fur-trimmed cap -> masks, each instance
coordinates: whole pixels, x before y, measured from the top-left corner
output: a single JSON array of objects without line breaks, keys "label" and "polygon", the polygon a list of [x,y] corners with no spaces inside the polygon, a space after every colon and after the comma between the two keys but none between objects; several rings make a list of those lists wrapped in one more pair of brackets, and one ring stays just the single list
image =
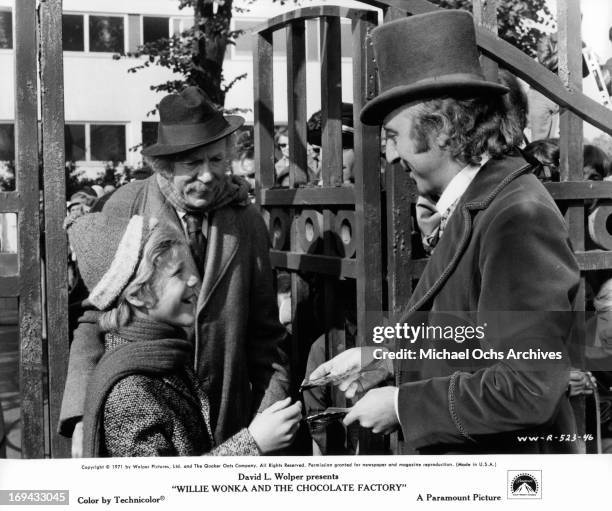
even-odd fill
[{"label": "fur-trimmed cap", "polygon": [[103,213],[91,213],[78,218],[67,227],[70,244],[75,252],[80,273],[87,288],[90,292],[88,299],[99,310],[108,309],[119,297],[135,273],[141,258],[144,245],[155,222],[138,215],[128,218],[111,217]]}]

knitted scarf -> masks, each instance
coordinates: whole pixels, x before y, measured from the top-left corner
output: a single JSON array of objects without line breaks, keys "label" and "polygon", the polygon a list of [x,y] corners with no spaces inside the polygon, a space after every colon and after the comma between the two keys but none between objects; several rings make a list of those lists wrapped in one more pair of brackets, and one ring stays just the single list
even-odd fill
[{"label": "knitted scarf", "polygon": [[194,208],[188,205],[183,198],[178,194],[170,181],[159,172],[157,174],[157,180],[160,190],[164,196],[172,205],[175,209],[191,214],[200,215],[223,207],[230,204],[246,206],[249,202],[249,184],[244,178],[232,175],[222,176],[220,185],[216,190],[215,196],[209,205],[204,209]]},{"label": "knitted scarf", "polygon": [[100,360],[89,382],[84,413],[84,440],[83,453],[84,457],[97,457],[101,455],[103,439],[103,413],[106,399],[115,384],[127,376],[135,374],[143,374],[156,377],[160,377],[178,372],[190,363],[193,351],[193,347],[191,343],[181,338],[181,331],[167,325],[148,320],[136,319],[127,326],[120,329],[116,335],[130,341],[107,352]]}]

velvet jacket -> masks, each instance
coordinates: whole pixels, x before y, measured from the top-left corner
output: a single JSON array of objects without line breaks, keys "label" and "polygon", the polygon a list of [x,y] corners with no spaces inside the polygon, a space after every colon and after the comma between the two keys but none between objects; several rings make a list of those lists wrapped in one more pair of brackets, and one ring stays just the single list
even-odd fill
[{"label": "velvet jacket", "polygon": [[[195,370],[210,401],[210,420],[216,443],[221,443],[248,424],[256,412],[287,396],[289,387],[287,360],[281,346],[288,334],[279,322],[269,257],[269,236],[263,220],[254,206],[226,206],[209,214],[208,241],[203,279],[197,302],[196,319],[193,335],[195,344]],[[60,419],[60,432],[70,436],[74,424],[82,415],[87,381],[103,352],[103,342],[97,326],[97,312],[89,310],[84,313],[74,333]],[[130,216],[138,214],[154,217],[181,236],[185,237],[182,225],[174,208],[164,199],[154,175],[146,180],[132,182],[118,189],[103,206],[103,211],[110,215]],[[195,263],[191,257],[186,263],[195,271]]]},{"label": "velvet jacket", "polygon": [[[467,325],[484,328],[484,339],[435,341],[421,341],[411,347],[461,351],[476,349],[504,354],[504,359],[480,360],[436,360],[398,361],[396,368],[399,386],[398,411],[404,438],[411,447],[423,453],[505,453],[576,452],[580,450],[580,442],[559,442],[558,436],[576,433],[574,416],[566,394],[569,378],[568,344],[572,334],[574,302],[579,282],[579,269],[571,247],[565,222],[553,200],[521,156],[512,156],[488,161],[480,170],[460,200],[445,228],[444,233],[426,266],[401,321],[414,324]],[[509,349],[522,352],[531,350],[561,354],[561,360],[519,360],[508,358]]]}]

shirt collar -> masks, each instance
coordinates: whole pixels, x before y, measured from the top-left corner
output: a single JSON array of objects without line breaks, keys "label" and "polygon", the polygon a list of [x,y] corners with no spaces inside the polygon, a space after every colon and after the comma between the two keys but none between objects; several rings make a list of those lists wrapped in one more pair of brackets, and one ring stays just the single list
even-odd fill
[{"label": "shirt collar", "polygon": [[[175,208],[177,214],[182,221],[184,221],[184,217],[185,217],[187,213],[185,211]],[[203,213],[202,216],[202,218],[207,218],[207,213]]]},{"label": "shirt collar", "polygon": [[444,190],[436,204],[437,211],[441,214],[445,213],[452,205],[460,199],[478,172],[485,164],[488,161],[489,157],[483,154],[480,164],[472,164],[468,165],[455,175]]}]

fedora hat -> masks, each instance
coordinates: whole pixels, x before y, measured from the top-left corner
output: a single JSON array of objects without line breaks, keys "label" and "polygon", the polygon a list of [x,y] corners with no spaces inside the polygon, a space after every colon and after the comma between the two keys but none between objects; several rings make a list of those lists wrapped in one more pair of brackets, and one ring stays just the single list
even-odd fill
[{"label": "fedora hat", "polygon": [[364,124],[373,125],[381,124],[387,114],[399,107],[412,101],[433,99],[444,96],[463,97],[474,97],[490,94],[499,95],[509,91],[505,86],[485,79],[479,63],[473,18],[468,12],[456,10],[441,10],[400,19],[381,26],[372,31],[373,47],[378,70],[380,93],[362,108],[360,118]]},{"label": "fedora hat", "polygon": [[191,85],[179,93],[175,93],[165,96],[159,104],[160,121],[158,125],[158,134],[157,143],[146,148],[141,153],[146,156],[159,156],[175,154],[209,144],[223,138],[238,129],[244,122],[244,118],[237,116],[224,116],[201,89]]}]

